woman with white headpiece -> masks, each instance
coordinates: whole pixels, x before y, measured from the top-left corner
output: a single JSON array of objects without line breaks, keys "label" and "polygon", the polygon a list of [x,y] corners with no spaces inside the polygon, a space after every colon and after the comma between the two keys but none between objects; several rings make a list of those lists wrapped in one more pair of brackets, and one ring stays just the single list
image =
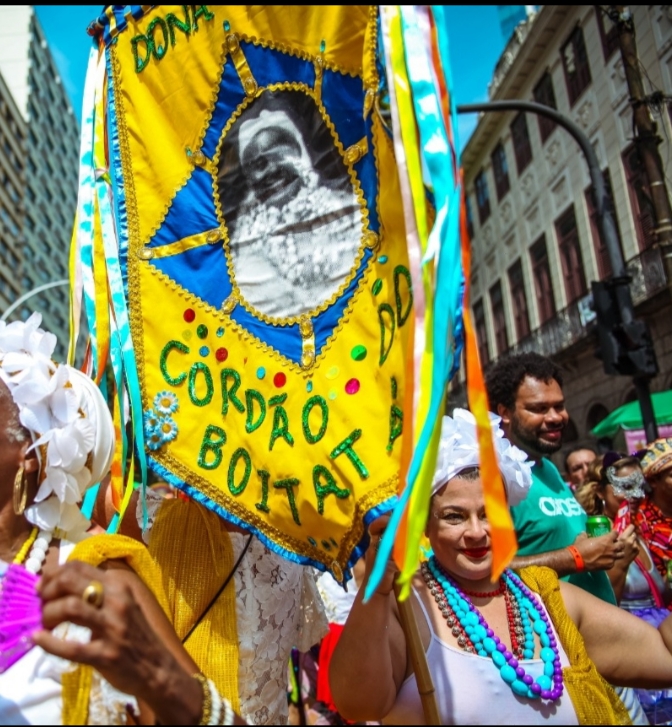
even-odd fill
[{"label": "woman with white headpiece", "polygon": [[[96,384],[78,370],[51,361],[57,338],[39,328],[42,317],[35,313],[26,322],[0,323],[0,724],[126,724],[129,710],[142,720],[159,720],[165,724],[197,724],[205,716],[232,724],[233,713],[203,676],[184,650],[162,609],[160,588],[152,596],[152,564],[143,547],[131,539],[115,536],[86,537],[89,524],[77,506],[88,487],[99,481],[109,470],[115,445],[114,428],[107,406]],[[64,563],[71,556],[89,561]],[[147,586],[134,571],[141,572]]]},{"label": "woman with white headpiece", "polygon": [[[610,684],[653,688],[672,685],[672,619],[667,619],[658,629],[572,585],[559,580],[552,569],[536,567],[523,569],[519,574],[507,569],[497,583],[491,583],[491,533],[483,502],[475,424],[470,413],[457,409],[453,418],[445,417],[426,531],[433,552],[414,578],[411,599],[434,683],[442,724],[630,724],[629,716]],[[367,604],[359,594],[332,660],[331,685],[336,705],[346,719],[380,719],[389,724],[420,724],[425,721],[392,589],[396,569],[391,561],[385,577]],[[492,417],[498,461],[511,505],[521,501],[531,485],[530,466],[524,454],[502,437],[498,417]],[[386,523],[380,521],[370,527],[374,545]],[[369,552],[366,565],[371,568],[373,557]]]}]

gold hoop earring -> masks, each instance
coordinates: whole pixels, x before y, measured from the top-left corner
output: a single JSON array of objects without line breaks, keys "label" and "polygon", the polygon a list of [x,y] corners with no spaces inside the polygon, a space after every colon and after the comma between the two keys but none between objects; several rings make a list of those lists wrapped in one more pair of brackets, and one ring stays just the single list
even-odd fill
[{"label": "gold hoop earring", "polygon": [[22,515],[25,510],[27,502],[27,481],[25,475],[25,467],[22,465],[17,472],[15,477],[13,491],[13,507],[16,515]]}]

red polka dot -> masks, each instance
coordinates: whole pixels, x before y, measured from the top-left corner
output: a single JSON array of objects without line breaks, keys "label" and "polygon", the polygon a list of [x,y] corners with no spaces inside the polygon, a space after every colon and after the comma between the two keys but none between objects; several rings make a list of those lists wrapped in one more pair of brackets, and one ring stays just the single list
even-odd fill
[{"label": "red polka dot", "polygon": [[282,372],[278,372],[274,377],[273,381],[276,388],[281,388],[285,385],[286,381],[286,375]]},{"label": "red polka dot", "polygon": [[228,357],[228,351],[227,349],[222,347],[217,349],[215,354],[217,361],[222,362],[224,362]]},{"label": "red polka dot", "polygon": [[354,378],[348,381],[345,386],[345,392],[350,395],[355,394],[359,391],[360,387],[360,383],[358,379]]},{"label": "red polka dot", "polygon": [[189,323],[193,322],[195,318],[195,311],[192,309],[186,309],[184,312],[183,317],[186,322]]}]

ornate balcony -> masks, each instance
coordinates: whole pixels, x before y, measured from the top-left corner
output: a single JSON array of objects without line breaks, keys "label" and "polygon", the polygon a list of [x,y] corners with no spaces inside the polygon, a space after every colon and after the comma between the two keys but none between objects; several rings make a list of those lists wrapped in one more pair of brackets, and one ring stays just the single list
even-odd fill
[{"label": "ornate balcony", "polygon": [[[551,319],[509,349],[508,353],[518,353],[534,351],[546,356],[553,356],[558,354],[584,339],[594,328],[595,315],[592,309],[592,294],[588,294],[560,311]],[[631,288],[632,300],[636,307],[668,287],[662,252],[659,248],[649,248],[627,262],[628,274],[632,277]]]}]

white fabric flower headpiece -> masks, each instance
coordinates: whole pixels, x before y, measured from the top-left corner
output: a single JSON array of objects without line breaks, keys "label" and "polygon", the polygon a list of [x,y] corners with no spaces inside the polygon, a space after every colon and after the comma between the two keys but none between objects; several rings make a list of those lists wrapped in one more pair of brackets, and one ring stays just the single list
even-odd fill
[{"label": "white fabric flower headpiece", "polygon": [[[432,495],[463,470],[480,466],[480,456],[475,419],[469,411],[459,408],[454,410],[452,418],[445,415],[443,419],[437,463],[432,485]],[[498,463],[507,493],[508,503],[512,507],[518,504],[526,497],[532,482],[531,470],[533,465],[524,452],[506,439],[500,425],[501,418],[490,412],[490,420]]]},{"label": "white fabric flower headpiece", "polygon": [[71,540],[76,540],[90,525],[77,506],[87,488],[98,482],[109,470],[114,452],[114,427],[108,407],[96,384],[86,375],[67,365],[59,365],[51,360],[57,337],[39,328],[42,319],[40,313],[33,313],[26,322],[0,323],[0,378],[8,388],[18,409],[21,424],[30,432],[40,465],[39,488],[33,504],[24,511],[26,519],[43,530],[52,531],[57,527]]}]

